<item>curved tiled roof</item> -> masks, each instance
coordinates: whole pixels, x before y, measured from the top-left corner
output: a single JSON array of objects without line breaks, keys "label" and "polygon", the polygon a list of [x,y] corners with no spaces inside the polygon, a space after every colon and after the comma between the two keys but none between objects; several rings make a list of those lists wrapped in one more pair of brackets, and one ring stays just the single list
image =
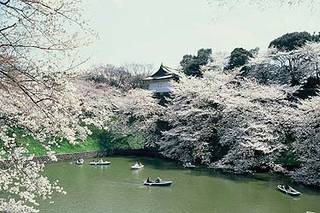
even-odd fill
[{"label": "curved tiled roof", "polygon": [[152,75],[144,79],[147,80],[154,80],[171,79],[176,78],[177,75],[176,74],[172,72],[170,68],[165,66],[162,63],[158,71],[156,72]]}]

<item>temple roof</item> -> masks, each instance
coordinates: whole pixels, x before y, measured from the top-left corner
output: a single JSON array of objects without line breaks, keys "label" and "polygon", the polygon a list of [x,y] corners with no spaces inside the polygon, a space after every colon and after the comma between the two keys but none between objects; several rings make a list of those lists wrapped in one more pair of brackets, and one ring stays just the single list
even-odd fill
[{"label": "temple roof", "polygon": [[168,79],[172,79],[176,77],[176,74],[174,73],[173,72],[170,68],[165,66],[162,63],[158,71],[156,72],[152,75],[144,79],[145,80],[155,80]]}]

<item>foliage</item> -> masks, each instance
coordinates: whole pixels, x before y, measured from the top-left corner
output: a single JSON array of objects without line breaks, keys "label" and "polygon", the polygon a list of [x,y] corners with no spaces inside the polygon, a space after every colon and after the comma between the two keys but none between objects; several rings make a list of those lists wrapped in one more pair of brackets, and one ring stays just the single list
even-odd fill
[{"label": "foliage", "polygon": [[276,49],[269,49],[267,53],[260,55],[255,58],[250,62],[249,67],[243,74],[243,76],[256,79],[259,82],[265,84],[286,84],[292,86],[301,85],[306,82],[308,78],[313,77],[319,78],[319,70],[320,48],[320,43],[308,43],[302,47],[295,50],[289,51],[280,51]]},{"label": "foliage", "polygon": [[[54,145],[50,149],[56,153],[56,154],[73,153],[81,152],[96,151],[100,150],[101,147],[99,141],[96,136],[94,130],[93,133],[89,136],[81,143],[74,145],[70,144],[70,142],[66,140],[67,139],[58,142]],[[26,147],[27,151],[27,154],[38,156],[44,156],[47,154],[47,150],[42,146],[40,141],[37,140],[31,136],[27,136],[16,131],[15,132],[17,135],[16,140],[20,147],[21,146]]]},{"label": "foliage", "polygon": [[[130,134],[124,135],[126,134],[113,133],[108,130],[98,128],[94,126],[89,127],[92,133],[81,143],[73,145],[65,139],[58,142],[54,145],[52,145],[51,150],[58,154],[62,154],[77,153],[95,151],[106,151],[112,153],[113,150],[123,150],[140,149],[144,148],[144,141],[143,134],[139,133]],[[47,151],[41,144],[41,142],[30,136],[25,134],[25,131],[21,129],[17,129],[13,131],[16,135],[16,141],[19,147],[26,147],[27,152],[26,153],[31,155],[35,155],[36,157],[43,156],[47,155]]]},{"label": "foliage", "polygon": [[246,49],[240,48],[235,48],[231,53],[228,63],[225,68],[227,70],[231,70],[237,67],[240,67],[248,63],[250,59],[254,57],[254,50],[248,51]]},{"label": "foliage", "polygon": [[318,34],[311,35],[310,33],[306,32],[295,32],[291,33],[288,33],[277,38],[270,42],[269,47],[269,48],[274,47],[272,48],[276,48],[281,51],[291,51],[304,46],[307,42],[319,42],[320,40],[320,33]]},{"label": "foliage", "polygon": [[144,147],[144,142],[143,135],[138,133],[137,133],[133,135],[124,135],[114,134],[110,132],[104,132],[99,135],[99,141],[101,145],[101,150],[106,151],[110,153],[114,152],[112,151],[126,150],[143,149]]},{"label": "foliage", "polygon": [[303,84],[293,95],[298,98],[301,99],[305,99],[309,98],[313,96],[318,96],[316,95],[320,94],[320,78],[318,77],[310,76]]},{"label": "foliage", "polygon": [[212,51],[211,49],[201,49],[199,50],[198,51],[197,56],[189,55],[184,55],[182,60],[181,60],[180,64],[182,67],[184,75],[185,74],[189,76],[201,77],[202,76],[201,67],[202,66],[207,64],[212,61],[211,57]]}]

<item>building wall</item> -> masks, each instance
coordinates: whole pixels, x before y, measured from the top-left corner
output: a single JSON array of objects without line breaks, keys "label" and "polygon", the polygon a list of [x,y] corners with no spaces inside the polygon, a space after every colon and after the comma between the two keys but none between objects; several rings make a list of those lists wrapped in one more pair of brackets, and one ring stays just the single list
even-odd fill
[{"label": "building wall", "polygon": [[149,84],[148,89],[154,92],[170,92],[171,90],[171,84],[170,80],[166,79],[167,80],[158,80],[150,81]]}]

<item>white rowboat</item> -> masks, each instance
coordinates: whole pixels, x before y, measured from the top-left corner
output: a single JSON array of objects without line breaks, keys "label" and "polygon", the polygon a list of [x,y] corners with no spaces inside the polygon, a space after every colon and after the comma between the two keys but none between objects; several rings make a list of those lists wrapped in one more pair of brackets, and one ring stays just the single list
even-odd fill
[{"label": "white rowboat", "polygon": [[302,194],[298,191],[289,186],[285,187],[284,185],[278,185],[277,187],[279,191],[284,192],[282,193],[288,194],[294,196],[298,196]]},{"label": "white rowboat", "polygon": [[131,169],[134,170],[142,169],[144,166],[143,164],[133,164],[135,165],[131,166]]}]

